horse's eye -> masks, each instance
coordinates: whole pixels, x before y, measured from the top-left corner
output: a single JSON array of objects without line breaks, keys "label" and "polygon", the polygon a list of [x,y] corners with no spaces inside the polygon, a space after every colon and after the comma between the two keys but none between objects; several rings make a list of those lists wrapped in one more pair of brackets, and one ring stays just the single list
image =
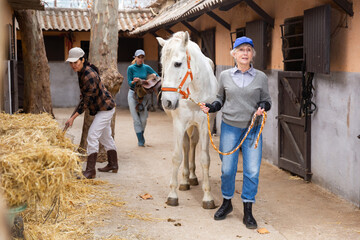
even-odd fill
[{"label": "horse's eye", "polygon": [[175,62],[174,65],[175,67],[179,67],[183,64],[180,62]]}]

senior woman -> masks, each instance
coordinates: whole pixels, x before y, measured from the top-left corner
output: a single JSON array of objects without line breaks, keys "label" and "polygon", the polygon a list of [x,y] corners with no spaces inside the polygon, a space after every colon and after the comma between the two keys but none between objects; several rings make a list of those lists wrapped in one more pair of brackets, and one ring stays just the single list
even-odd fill
[{"label": "senior woman", "polygon": [[[255,112],[259,117],[265,111],[270,110],[271,104],[271,100],[268,89],[268,80],[266,75],[262,72],[253,68],[252,60],[256,55],[253,42],[249,37],[241,37],[236,39],[233,49],[230,53],[234,58],[236,65],[235,67],[224,71],[220,74],[219,85],[219,89],[216,100],[212,103],[202,103],[201,108],[205,113],[210,112],[216,112],[222,109],[222,117],[220,141],[220,151],[225,152],[229,152],[236,148],[246,133]],[[243,182],[241,198],[242,198],[244,210],[243,222],[247,228],[253,229],[257,228],[257,224],[252,214],[252,205],[255,201],[255,197],[258,189],[259,175],[262,153],[262,135],[259,140],[258,147],[254,149],[257,135],[258,127],[253,127],[243,143],[242,147],[243,165]],[[234,195],[235,189],[235,179],[238,165],[239,149],[236,152],[230,155],[220,155],[222,162],[221,189],[223,198],[223,202],[221,206],[214,215],[214,220],[223,220],[233,209],[231,201]]]},{"label": "senior woman", "polygon": [[98,169],[99,171],[106,172],[113,171],[115,174],[118,170],[118,165],[116,148],[114,140],[111,134],[111,120],[115,112],[115,102],[110,92],[106,89],[99,76],[99,72],[96,66],[88,62],[85,58],[85,52],[80,48],[76,47],[69,50],[69,56],[66,62],[69,62],[72,69],[78,74],[78,78],[81,95],[80,103],[74,114],[68,119],[65,125],[68,127],[73,125],[75,118],[81,114],[88,108],[90,115],[95,116],[93,121],[88,131],[87,142],[87,152],[88,156],[86,170],[82,172],[84,176],[89,179],[95,178],[96,174],[95,166],[96,164],[97,154],[99,150],[99,142],[102,144],[107,152],[108,162],[107,166]]},{"label": "senior woman", "polygon": [[149,101],[150,97],[149,95],[145,95],[141,103],[138,103],[136,99],[135,88],[136,84],[144,84],[149,79],[149,75],[153,75],[154,78],[159,75],[148,65],[144,64],[145,52],[141,49],[137,49],[134,55],[134,60],[132,64],[128,67],[127,71],[127,75],[128,83],[130,87],[128,94],[128,99],[129,109],[133,119],[133,123],[135,132],[138,139],[138,146],[143,147],[145,146],[145,142],[144,133],[146,125],[148,114],[147,106]]}]

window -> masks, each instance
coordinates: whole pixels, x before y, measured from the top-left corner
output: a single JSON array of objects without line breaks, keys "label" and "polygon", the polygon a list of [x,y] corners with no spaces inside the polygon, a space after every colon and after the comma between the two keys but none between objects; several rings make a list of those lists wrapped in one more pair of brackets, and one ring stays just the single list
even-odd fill
[{"label": "window", "polygon": [[89,55],[89,53],[90,41],[82,41],[80,42],[81,46],[81,50],[82,48],[85,53],[85,58],[88,59]]},{"label": "window", "polygon": [[44,36],[44,41],[46,52],[47,57],[48,61],[63,61],[65,60],[65,56],[64,52],[65,50],[64,41],[64,37],[62,36]]},{"label": "window", "polygon": [[121,37],[120,39],[119,37],[118,48],[118,62],[131,62],[133,59],[134,54],[137,49],[143,49],[144,45],[143,41],[144,42],[142,38],[125,38]]},{"label": "window", "polygon": [[287,19],[285,21],[281,26],[282,40],[282,45],[284,68],[285,71],[301,71],[305,58],[306,68],[307,72],[330,74],[330,28],[331,8],[329,4],[317,7],[305,10],[303,16]]},{"label": "window", "polygon": [[237,37],[238,38],[246,35],[246,28],[244,27],[242,28],[235,29],[237,30],[235,32],[231,32],[230,34],[231,44],[231,49],[233,45]]},{"label": "window", "polygon": [[301,71],[301,67],[304,59],[303,56],[303,18],[301,15],[300,17],[290,18],[285,20],[284,24],[280,25],[281,29],[282,39],[282,47],[284,67],[284,71]]}]

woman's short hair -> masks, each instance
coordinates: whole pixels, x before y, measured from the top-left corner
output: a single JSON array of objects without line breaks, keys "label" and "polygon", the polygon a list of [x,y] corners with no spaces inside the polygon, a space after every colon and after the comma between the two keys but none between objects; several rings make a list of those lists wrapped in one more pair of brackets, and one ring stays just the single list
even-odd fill
[{"label": "woman's short hair", "polygon": [[[230,53],[231,56],[234,57],[235,52],[238,51],[241,46],[250,46],[252,50],[253,56],[251,63],[255,62],[254,61],[255,55],[256,57],[256,52],[254,48],[255,47],[253,47],[249,44],[245,44],[247,43],[240,45],[237,47],[231,50]],[[235,57],[234,60],[236,61]]]}]

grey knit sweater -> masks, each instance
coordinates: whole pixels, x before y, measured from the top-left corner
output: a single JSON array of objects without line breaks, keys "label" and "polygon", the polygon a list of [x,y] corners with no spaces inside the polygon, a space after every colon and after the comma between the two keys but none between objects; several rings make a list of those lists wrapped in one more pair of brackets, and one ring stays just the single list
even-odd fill
[{"label": "grey knit sweater", "polygon": [[262,101],[268,101],[271,105],[271,99],[269,94],[268,85],[268,80],[266,75],[262,71],[256,70],[256,74],[254,78],[250,84],[245,87],[241,88],[232,80],[230,69],[224,71],[220,74],[219,85],[219,89],[216,101],[220,102],[222,106],[223,120],[226,124],[240,128],[245,128],[249,126],[252,117],[254,113],[257,109],[257,104]]}]

